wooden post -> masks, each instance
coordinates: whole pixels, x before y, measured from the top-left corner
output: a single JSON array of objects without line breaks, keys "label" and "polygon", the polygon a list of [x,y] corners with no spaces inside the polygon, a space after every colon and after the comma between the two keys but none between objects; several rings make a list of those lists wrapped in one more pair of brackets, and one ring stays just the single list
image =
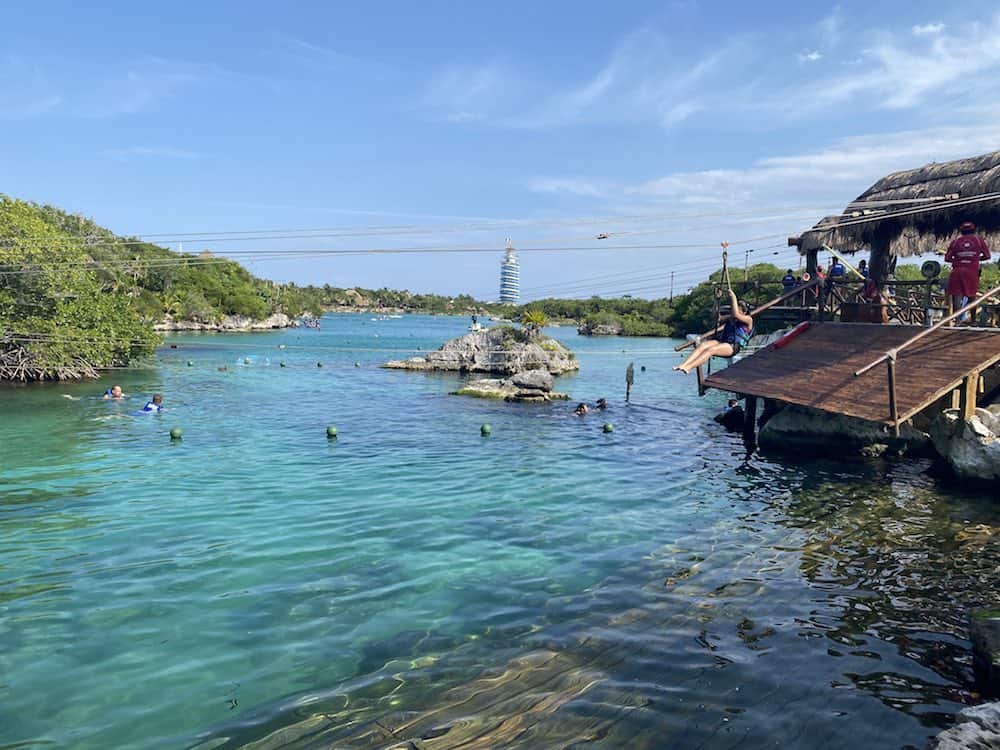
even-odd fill
[{"label": "wooden post", "polygon": [[807,251],[807,258],[806,269],[812,279],[816,278],[816,273],[818,265],[818,255],[819,249],[815,248]]},{"label": "wooden post", "polygon": [[974,416],[977,402],[977,395],[979,384],[979,372],[971,372],[963,381],[960,391],[960,413],[963,420],[968,421]]},{"label": "wooden post", "polygon": [[745,411],[743,431],[743,441],[748,450],[752,450],[756,445],[756,437],[755,433],[756,425],[757,397],[752,395],[747,395],[745,401]]},{"label": "wooden post", "polygon": [[894,434],[896,437],[900,437],[900,428],[898,416],[898,411],[896,391],[895,362],[894,357],[887,360],[888,370],[888,380],[889,402],[890,416],[893,422]]},{"label": "wooden post", "polygon": [[700,397],[705,395],[706,391],[703,382],[704,377],[703,376],[702,366],[698,364],[696,371],[698,394]]},{"label": "wooden post", "polygon": [[869,277],[874,280],[880,290],[884,288],[885,283],[890,271],[890,265],[891,257],[888,237],[876,235],[871,242],[871,251],[869,265]]}]

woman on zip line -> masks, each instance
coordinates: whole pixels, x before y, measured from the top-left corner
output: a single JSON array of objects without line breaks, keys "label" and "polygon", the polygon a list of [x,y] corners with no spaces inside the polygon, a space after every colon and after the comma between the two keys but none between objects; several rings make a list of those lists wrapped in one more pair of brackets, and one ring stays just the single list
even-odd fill
[{"label": "woman on zip line", "polygon": [[[699,343],[694,350],[683,363],[673,368],[686,374],[715,356],[730,358],[738,354],[753,336],[754,322],[752,316],[740,304],[733,290],[729,279],[727,263],[727,252],[723,251],[723,277],[727,283],[731,306],[731,313],[726,320],[722,330],[712,339]],[[727,247],[728,243],[723,243],[723,249]]]}]

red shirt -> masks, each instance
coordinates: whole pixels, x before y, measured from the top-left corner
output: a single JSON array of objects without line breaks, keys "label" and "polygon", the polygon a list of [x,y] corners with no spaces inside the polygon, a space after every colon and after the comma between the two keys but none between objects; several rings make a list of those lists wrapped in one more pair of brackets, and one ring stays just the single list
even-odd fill
[{"label": "red shirt", "polygon": [[991,258],[987,244],[980,236],[973,234],[969,234],[960,236],[951,242],[945,257],[945,262],[951,263],[953,268],[968,268],[978,272],[980,260],[987,260]]}]

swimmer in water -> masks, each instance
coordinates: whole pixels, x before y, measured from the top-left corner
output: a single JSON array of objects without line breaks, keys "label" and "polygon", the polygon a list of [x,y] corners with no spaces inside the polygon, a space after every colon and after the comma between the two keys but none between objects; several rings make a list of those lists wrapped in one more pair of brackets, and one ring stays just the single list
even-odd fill
[{"label": "swimmer in water", "polygon": [[579,416],[584,416],[588,414],[591,408],[585,403],[580,403],[574,411],[574,415]]},{"label": "swimmer in water", "polygon": [[107,390],[103,396],[103,400],[121,400],[125,397],[121,385],[114,385],[113,387]]},{"label": "swimmer in water", "polygon": [[153,395],[152,400],[146,403],[142,410],[144,413],[157,413],[163,410],[163,399],[162,395],[157,393]]}]

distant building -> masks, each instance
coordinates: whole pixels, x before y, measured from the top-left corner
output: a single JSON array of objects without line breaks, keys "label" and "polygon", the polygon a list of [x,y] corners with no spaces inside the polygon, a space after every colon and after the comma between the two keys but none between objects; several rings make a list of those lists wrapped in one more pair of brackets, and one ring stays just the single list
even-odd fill
[{"label": "distant building", "polygon": [[517,304],[520,296],[520,282],[519,262],[514,248],[509,238],[507,239],[505,256],[501,264],[499,301],[503,304]]}]

